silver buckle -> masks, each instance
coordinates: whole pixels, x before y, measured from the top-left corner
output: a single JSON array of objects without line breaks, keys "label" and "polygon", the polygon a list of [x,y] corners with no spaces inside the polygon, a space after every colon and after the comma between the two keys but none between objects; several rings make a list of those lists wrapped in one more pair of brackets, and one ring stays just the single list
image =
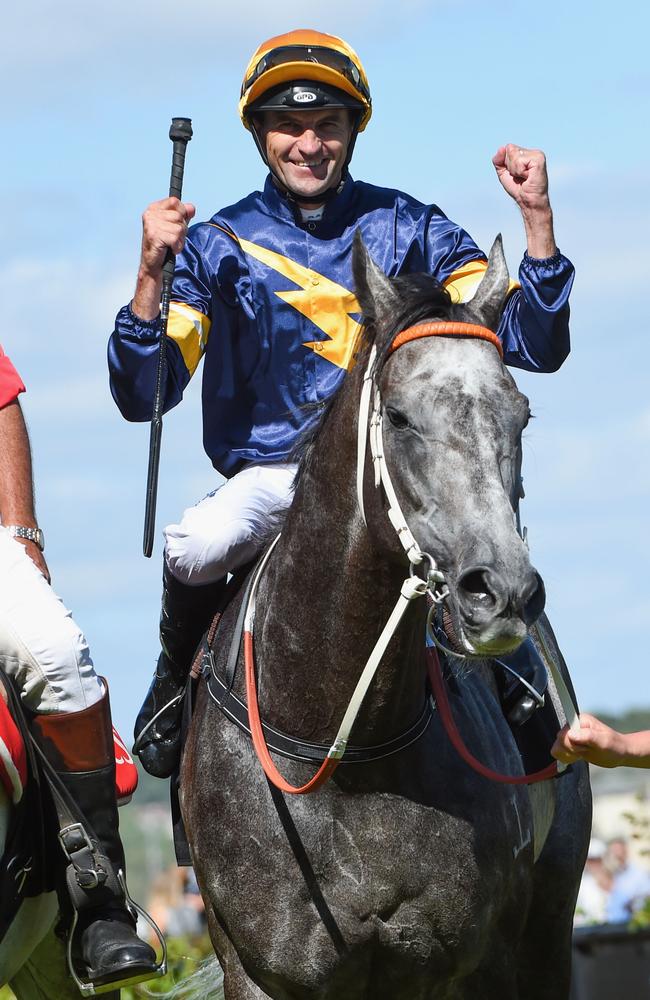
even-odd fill
[{"label": "silver buckle", "polygon": [[70,862],[74,864],[73,859],[65,843],[65,837],[70,833],[74,832],[82,835],[83,845],[87,847],[92,852],[94,848],[82,823],[77,822],[68,825],[60,830],[58,837],[65,855]]},{"label": "silver buckle", "polygon": [[[59,833],[59,840],[66,858],[74,870],[75,877],[79,887],[85,891],[94,889],[105,882],[108,873],[104,868],[97,864],[96,857],[96,851],[83,824],[79,822],[63,827]],[[75,855],[84,849],[88,851],[93,867],[84,867],[71,853],[66,845],[65,838],[72,833],[81,834],[79,846],[75,850]]]}]

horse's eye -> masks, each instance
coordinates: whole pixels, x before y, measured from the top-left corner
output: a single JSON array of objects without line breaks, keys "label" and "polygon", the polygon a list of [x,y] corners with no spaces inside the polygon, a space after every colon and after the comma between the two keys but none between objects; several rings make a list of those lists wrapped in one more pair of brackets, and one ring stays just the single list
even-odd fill
[{"label": "horse's eye", "polygon": [[404,414],[392,407],[388,406],[386,408],[386,413],[392,425],[399,430],[405,429],[411,427],[411,425],[408,419]]}]

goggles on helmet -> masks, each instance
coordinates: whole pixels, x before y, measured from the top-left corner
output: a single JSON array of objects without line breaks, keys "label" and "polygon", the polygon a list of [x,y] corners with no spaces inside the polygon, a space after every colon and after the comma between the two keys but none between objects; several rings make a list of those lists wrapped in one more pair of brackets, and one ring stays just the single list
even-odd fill
[{"label": "goggles on helmet", "polygon": [[298,62],[304,63],[309,62],[325,66],[340,74],[349,81],[352,86],[370,103],[370,93],[354,62],[345,54],[324,46],[288,45],[273,49],[262,56],[251,73],[243,82],[241,92],[242,97],[262,74],[281,65]]}]

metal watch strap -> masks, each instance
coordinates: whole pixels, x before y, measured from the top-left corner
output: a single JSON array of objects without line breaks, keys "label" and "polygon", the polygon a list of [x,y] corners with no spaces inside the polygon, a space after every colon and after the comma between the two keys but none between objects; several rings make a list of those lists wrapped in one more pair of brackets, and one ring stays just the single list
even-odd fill
[{"label": "metal watch strap", "polygon": [[42,530],[38,527],[27,527],[20,525],[6,525],[6,528],[12,536],[20,538],[34,542],[42,552],[44,549],[44,535]]}]

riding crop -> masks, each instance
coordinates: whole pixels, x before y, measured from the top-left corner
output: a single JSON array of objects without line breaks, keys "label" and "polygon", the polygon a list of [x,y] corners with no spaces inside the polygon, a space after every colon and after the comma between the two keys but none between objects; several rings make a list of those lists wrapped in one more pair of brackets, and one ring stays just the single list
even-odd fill
[{"label": "riding crop", "polygon": [[[168,248],[162,271],[163,276],[161,299],[161,330],[156,381],[151,423],[143,543],[143,554],[150,558],[153,547],[162,428],[162,415],[167,374],[166,341],[171,290],[175,266],[175,254]],[[186,148],[192,137],[191,118],[173,118],[168,137],[173,143],[172,165],[169,192],[169,196],[181,199]]]}]

